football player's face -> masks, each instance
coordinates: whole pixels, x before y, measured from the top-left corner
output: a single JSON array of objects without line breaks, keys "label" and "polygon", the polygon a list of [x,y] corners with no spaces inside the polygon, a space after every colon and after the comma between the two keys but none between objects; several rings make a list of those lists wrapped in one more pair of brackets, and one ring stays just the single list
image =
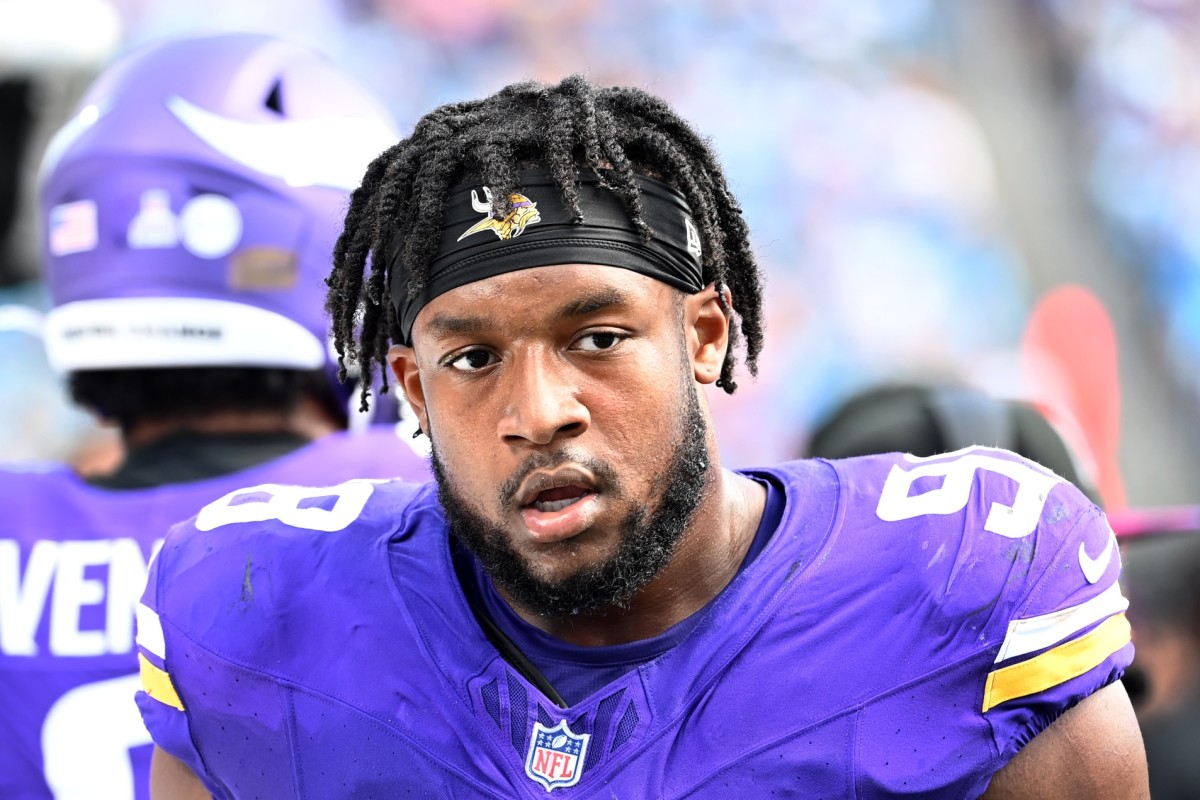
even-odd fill
[{"label": "football player's face", "polygon": [[[518,603],[560,613],[579,609],[579,591],[553,600],[548,596],[574,583],[590,592],[633,569],[642,585],[663,567],[701,497],[709,463],[706,418],[697,395],[697,381],[715,381],[724,352],[726,325],[713,291],[685,297],[662,282],[623,269],[585,264],[528,269],[469,284],[439,296],[419,312],[413,332],[414,348],[394,347],[389,357],[405,392],[433,442],[442,500],[454,529]],[[628,586],[614,594],[627,595],[637,587]]]}]

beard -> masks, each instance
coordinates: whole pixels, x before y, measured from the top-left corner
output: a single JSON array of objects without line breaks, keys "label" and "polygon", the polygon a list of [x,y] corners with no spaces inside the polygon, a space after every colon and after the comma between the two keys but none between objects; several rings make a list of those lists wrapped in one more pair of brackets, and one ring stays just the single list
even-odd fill
[{"label": "beard", "polygon": [[[432,463],[442,507],[453,537],[476,557],[495,584],[514,604],[531,613],[558,619],[584,614],[608,607],[626,607],[634,594],[652,580],[670,563],[676,548],[701,501],[706,483],[709,464],[706,423],[700,408],[695,385],[687,381],[683,411],[675,434],[671,458],[665,470],[648,483],[661,488],[658,497],[629,511],[620,522],[617,551],[606,560],[555,582],[535,575],[525,560],[513,549],[503,528],[476,512],[451,480],[436,446],[431,429]],[[521,483],[530,472],[570,462],[584,467],[597,479],[597,491],[617,500],[625,496],[621,480],[611,464],[592,458],[572,456],[570,447],[551,453],[534,453],[498,490],[500,510],[512,508]]]}]

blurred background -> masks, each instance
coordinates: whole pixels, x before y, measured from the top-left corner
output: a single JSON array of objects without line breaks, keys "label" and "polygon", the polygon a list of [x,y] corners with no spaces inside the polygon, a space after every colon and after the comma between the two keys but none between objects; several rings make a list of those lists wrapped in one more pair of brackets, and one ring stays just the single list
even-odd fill
[{"label": "blurred background", "polygon": [[0,0],[0,456],[7,460],[68,459],[89,470],[111,456],[112,440],[67,404],[41,350],[38,313],[47,303],[37,267],[41,233],[33,212],[38,166],[45,144],[103,63],[133,46],[182,33],[249,30],[288,35],[320,49],[368,83],[390,106],[403,131],[434,105],[489,93],[512,81],[582,72],[601,82],[638,84],[662,95],[711,137],[744,208],[767,277],[768,341],[757,381],[744,379],[735,397],[712,393],[726,462],[736,467],[796,456],[816,423],[851,393],[882,380],[954,379],[1058,409],[1083,443],[1110,505],[1159,505],[1200,500],[1200,113],[1200,3],[1174,0],[542,0]]}]

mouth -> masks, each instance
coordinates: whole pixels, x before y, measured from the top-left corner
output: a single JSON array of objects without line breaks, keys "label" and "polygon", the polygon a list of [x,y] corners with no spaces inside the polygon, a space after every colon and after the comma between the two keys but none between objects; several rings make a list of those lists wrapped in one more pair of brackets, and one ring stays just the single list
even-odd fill
[{"label": "mouth", "polygon": [[540,511],[559,510],[550,506],[566,503],[559,508],[564,508],[588,494],[598,494],[598,482],[592,474],[581,467],[573,465],[566,465],[553,470],[539,470],[528,475],[521,483],[515,497],[518,505],[523,508],[535,507]]},{"label": "mouth", "polygon": [[582,500],[587,496],[593,494],[589,489],[578,485],[569,485],[539,492],[525,508],[532,508],[540,512],[555,512],[560,511]]},{"label": "mouth", "polygon": [[521,515],[526,528],[534,540],[541,543],[557,542],[576,536],[591,526],[597,516],[599,495],[594,477],[575,466],[549,473],[537,472],[527,478],[519,496]]}]

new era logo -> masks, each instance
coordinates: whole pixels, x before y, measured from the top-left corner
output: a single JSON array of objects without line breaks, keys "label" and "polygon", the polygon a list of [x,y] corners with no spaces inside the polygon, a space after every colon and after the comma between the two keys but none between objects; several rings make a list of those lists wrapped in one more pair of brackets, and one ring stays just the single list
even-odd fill
[{"label": "new era logo", "polygon": [[686,232],[686,250],[695,258],[700,259],[702,254],[702,247],[699,233],[694,223],[691,218],[685,216],[684,220]]}]

